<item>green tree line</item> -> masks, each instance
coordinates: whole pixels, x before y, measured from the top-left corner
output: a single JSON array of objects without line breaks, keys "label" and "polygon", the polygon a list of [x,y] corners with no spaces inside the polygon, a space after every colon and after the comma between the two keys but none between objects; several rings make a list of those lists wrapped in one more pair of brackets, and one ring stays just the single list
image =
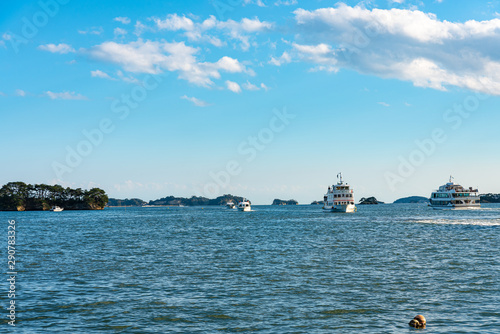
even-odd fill
[{"label": "green tree line", "polygon": [[0,211],[21,211],[50,210],[51,207],[56,206],[62,207],[66,210],[96,210],[103,209],[108,201],[108,197],[103,189],[93,188],[89,190],[65,188],[59,185],[55,185],[37,184],[33,185],[20,182],[10,182],[0,188]]}]

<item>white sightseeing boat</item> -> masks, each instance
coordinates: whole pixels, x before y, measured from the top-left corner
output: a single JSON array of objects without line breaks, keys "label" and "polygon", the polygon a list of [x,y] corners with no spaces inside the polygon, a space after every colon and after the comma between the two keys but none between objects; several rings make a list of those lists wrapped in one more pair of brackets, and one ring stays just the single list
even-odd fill
[{"label": "white sightseeing boat", "polygon": [[451,175],[449,182],[444,185],[440,186],[438,190],[431,193],[430,202],[430,206],[436,209],[459,209],[476,208],[480,207],[480,196],[478,190],[471,187],[467,189],[458,184],[454,184]]},{"label": "white sightseeing boat", "polygon": [[241,211],[251,211],[251,205],[249,201],[245,199],[243,201],[239,202],[238,206],[238,210]]},{"label": "white sightseeing boat", "polygon": [[236,205],[231,201],[226,203],[226,207],[230,209],[236,209]]},{"label": "white sightseeing boat", "polygon": [[341,172],[336,176],[339,180],[336,185],[329,186],[327,192],[324,196],[324,203],[323,210],[334,212],[338,212],[351,213],[357,211],[356,207],[354,203],[354,198],[353,191],[348,184],[343,182]]},{"label": "white sightseeing boat", "polygon": [[58,206],[53,206],[50,210],[50,211],[57,212],[62,212],[64,209]]}]

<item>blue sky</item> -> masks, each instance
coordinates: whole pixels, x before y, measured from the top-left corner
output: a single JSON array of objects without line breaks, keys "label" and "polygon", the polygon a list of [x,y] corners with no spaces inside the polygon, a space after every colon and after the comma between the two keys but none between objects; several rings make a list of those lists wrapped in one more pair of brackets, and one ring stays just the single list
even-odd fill
[{"label": "blue sky", "polygon": [[328,185],[335,182],[338,171],[355,189],[356,198],[374,196],[385,202],[412,195],[427,196],[452,174],[458,183],[479,188],[481,192],[500,192],[498,140],[500,79],[500,1],[312,1],[290,0],[144,1],[105,2],[101,1],[41,0],[0,4],[0,116],[1,146],[0,184],[18,180],[30,183],[48,183],[87,188],[99,185],[112,197],[154,199],[168,195],[213,197],[227,193],[246,196],[257,204],[270,204],[274,198],[295,199],[304,204],[321,199]]}]

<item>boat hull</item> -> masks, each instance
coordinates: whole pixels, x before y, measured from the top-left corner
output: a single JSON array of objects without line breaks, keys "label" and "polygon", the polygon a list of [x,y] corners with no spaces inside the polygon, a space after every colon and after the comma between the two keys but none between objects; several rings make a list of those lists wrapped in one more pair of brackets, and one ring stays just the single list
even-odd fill
[{"label": "boat hull", "polygon": [[242,211],[246,212],[251,211],[251,207],[247,206],[248,207],[238,207],[239,212],[240,211]]},{"label": "boat hull", "polygon": [[481,207],[480,203],[476,204],[456,204],[440,205],[436,205],[430,204],[429,206],[436,210],[461,210],[472,209],[476,209]]},{"label": "boat hull", "polygon": [[328,207],[329,206],[324,206],[323,209],[324,210],[328,212],[347,213],[353,213],[357,210],[356,206],[352,204],[347,204],[349,205],[336,205]]}]

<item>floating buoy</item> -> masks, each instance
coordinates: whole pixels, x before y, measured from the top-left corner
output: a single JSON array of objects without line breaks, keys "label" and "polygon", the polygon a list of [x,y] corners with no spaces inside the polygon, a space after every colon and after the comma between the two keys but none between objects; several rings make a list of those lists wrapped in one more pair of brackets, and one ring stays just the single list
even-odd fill
[{"label": "floating buoy", "polygon": [[417,315],[409,322],[409,326],[416,328],[425,328],[426,324],[426,320],[424,316],[422,315]]}]

